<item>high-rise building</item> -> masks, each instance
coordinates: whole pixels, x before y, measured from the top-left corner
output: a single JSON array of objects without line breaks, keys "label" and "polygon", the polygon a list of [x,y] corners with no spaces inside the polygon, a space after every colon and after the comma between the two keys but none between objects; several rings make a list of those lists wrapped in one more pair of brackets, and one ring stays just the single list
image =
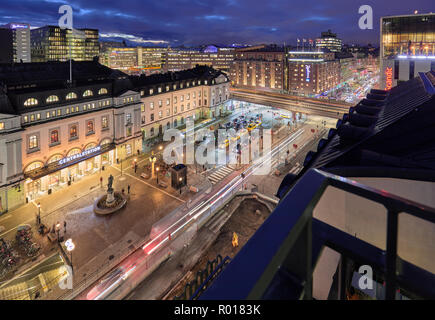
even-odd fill
[{"label": "high-rise building", "polygon": [[0,41],[2,45],[0,49],[0,62],[6,63],[15,62],[31,62],[30,37],[30,25],[23,23],[10,23],[0,27]]},{"label": "high-rise building", "polygon": [[237,49],[235,59],[231,71],[230,76],[233,86],[244,88],[253,88],[262,90],[279,91],[283,90],[284,60],[285,55],[283,47],[273,46],[262,46],[243,49]]},{"label": "high-rise building", "polygon": [[33,62],[62,61],[67,61],[70,57],[76,61],[90,61],[99,55],[99,34],[97,29],[80,29],[72,31],[67,29],[62,29],[57,26],[45,26],[37,29],[31,30],[31,54]]},{"label": "high-rise building", "polygon": [[428,14],[417,14],[396,16],[382,17],[380,24],[380,50],[381,76],[380,85],[382,89],[388,90],[400,83],[416,77],[419,72],[426,72],[431,70],[435,70],[435,14],[430,13]]},{"label": "high-rise building", "polygon": [[340,52],[342,48],[342,40],[338,38],[337,39],[337,34],[331,32],[331,30],[326,31],[328,32],[322,32],[320,38],[316,39],[316,47],[321,50],[324,49],[328,49],[329,51],[336,52]]},{"label": "high-rise building", "polygon": [[288,51],[286,55],[287,60],[288,80],[288,84],[286,90],[291,94],[311,96],[317,94],[327,91],[337,86],[341,80],[340,61],[335,59],[334,53],[330,52],[314,51],[302,51]]}]

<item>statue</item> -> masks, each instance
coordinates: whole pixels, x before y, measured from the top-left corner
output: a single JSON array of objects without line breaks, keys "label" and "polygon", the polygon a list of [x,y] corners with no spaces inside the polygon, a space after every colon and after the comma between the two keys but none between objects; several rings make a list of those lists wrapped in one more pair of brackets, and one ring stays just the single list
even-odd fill
[{"label": "statue", "polygon": [[108,177],[108,182],[107,187],[108,185],[108,190],[106,191],[110,192],[108,193],[113,192],[113,188],[112,187],[114,178],[110,173],[109,179]]}]

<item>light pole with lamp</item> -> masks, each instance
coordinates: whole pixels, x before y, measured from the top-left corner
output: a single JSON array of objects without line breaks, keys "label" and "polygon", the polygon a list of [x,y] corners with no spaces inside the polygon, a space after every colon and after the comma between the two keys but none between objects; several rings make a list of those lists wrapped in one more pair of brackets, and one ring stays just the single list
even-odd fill
[{"label": "light pole with lamp", "polygon": [[41,207],[40,203],[38,202],[37,206],[38,210],[37,220],[37,224],[40,225],[41,223],[41,214],[40,216],[41,211],[40,207]]},{"label": "light pole with lamp", "polygon": [[71,269],[73,270],[72,253],[73,249],[74,251],[75,245],[72,241],[72,239],[68,239],[65,243],[66,248],[69,253],[70,251],[70,259]]},{"label": "light pole with lamp", "polygon": [[180,186],[180,196],[182,192],[182,179],[183,181],[182,177],[179,178]]},{"label": "light pole with lamp", "polygon": [[56,229],[57,235],[57,239],[59,243],[60,241],[60,223],[57,223],[55,227]]},{"label": "light pole with lamp", "polygon": [[155,175],[154,170],[155,163],[157,159],[154,155],[154,152],[152,152],[152,154],[150,158],[149,157],[149,161],[150,161],[152,166],[151,171],[152,177],[153,179]]},{"label": "light pole with lamp", "polygon": [[159,183],[158,177],[159,171],[159,167],[156,167],[156,178],[157,186]]}]

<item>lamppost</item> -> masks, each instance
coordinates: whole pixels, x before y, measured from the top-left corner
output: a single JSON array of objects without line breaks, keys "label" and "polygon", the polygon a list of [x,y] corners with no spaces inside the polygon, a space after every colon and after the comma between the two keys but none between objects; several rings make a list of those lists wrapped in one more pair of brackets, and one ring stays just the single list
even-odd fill
[{"label": "lamppost", "polygon": [[72,254],[73,249],[74,251],[75,245],[72,241],[72,239],[68,239],[65,243],[66,248],[69,253],[70,251],[70,260],[71,268],[73,271]]},{"label": "lamppost", "polygon": [[152,154],[150,158],[149,157],[149,161],[150,161],[152,166],[151,171],[152,177],[153,179],[155,174],[154,171],[154,166],[157,159],[154,155],[154,152],[152,152]]},{"label": "lamppost", "polygon": [[55,227],[56,229],[57,235],[57,239],[59,243],[60,241],[60,223],[57,223]]},{"label": "lamppost", "polygon": [[136,174],[137,168],[137,158],[135,158],[134,161],[134,171]]},{"label": "lamppost", "polygon": [[182,177],[179,178],[180,186],[180,196],[182,192],[182,179],[183,181]]},{"label": "lamppost", "polygon": [[40,225],[41,223],[41,219],[40,212],[41,214],[40,209],[41,211],[40,206],[41,206],[39,202],[38,203],[37,205],[38,209],[37,224]]},{"label": "lamppost", "polygon": [[158,179],[159,167],[156,167],[156,178],[157,186],[159,182]]}]

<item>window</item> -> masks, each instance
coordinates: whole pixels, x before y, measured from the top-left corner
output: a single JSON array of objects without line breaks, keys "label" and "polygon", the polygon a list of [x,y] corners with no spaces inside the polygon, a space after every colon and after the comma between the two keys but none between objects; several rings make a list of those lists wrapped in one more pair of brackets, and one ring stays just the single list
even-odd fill
[{"label": "window", "polygon": [[153,93],[153,89],[150,89],[149,92],[150,95],[154,94]]},{"label": "window", "polygon": [[41,119],[41,114],[39,113],[36,114],[36,119],[39,120]]},{"label": "window", "polygon": [[141,106],[141,112],[144,112],[145,110],[145,106],[143,103]]},{"label": "window", "polygon": [[181,108],[181,112],[184,112],[184,105],[182,103]]},{"label": "window", "polygon": [[170,105],[170,98],[167,98],[166,103],[166,105]]},{"label": "window", "polygon": [[29,136],[29,142],[28,140],[29,145],[29,149],[33,149],[38,148],[39,144],[38,143],[38,139],[37,135],[33,135]]},{"label": "window", "polygon": [[173,86],[173,90],[176,90],[177,87],[175,83]]},{"label": "window", "polygon": [[166,125],[167,129],[170,129],[170,122],[167,122],[167,127]]},{"label": "window", "polygon": [[28,116],[24,116],[23,118],[23,122],[26,122],[24,123],[28,122]]},{"label": "window", "polygon": [[103,116],[102,119],[102,129],[107,129],[108,127],[108,118],[107,116]]},{"label": "window", "polygon": [[166,115],[169,116],[170,116],[170,109],[167,109]]},{"label": "window", "polygon": [[151,128],[150,131],[150,136],[154,136],[154,128]]},{"label": "window", "polygon": [[190,93],[188,93],[186,99],[189,100],[190,100]]},{"label": "window", "polygon": [[174,110],[174,114],[178,113],[177,112],[177,107],[175,105]]},{"label": "window", "polygon": [[74,139],[78,137],[78,134],[77,125],[72,125],[70,128],[70,139]]},{"label": "window", "polygon": [[67,100],[75,99],[77,98],[77,94],[73,92],[71,92],[67,94],[66,99]]},{"label": "window", "polygon": [[59,142],[59,134],[58,130],[52,130],[50,134],[50,144],[54,144]]},{"label": "window", "polygon": [[50,118],[50,112],[46,112],[46,118]]},{"label": "window", "polygon": [[162,100],[159,100],[158,104],[160,108],[161,106],[162,108]]},{"label": "window", "polygon": [[144,116],[142,116],[141,121],[142,124],[145,124],[146,120],[146,117]]},{"label": "window", "polygon": [[177,127],[177,119],[175,119],[174,122],[174,127]]},{"label": "window", "polygon": [[126,122],[127,124],[131,124],[132,123],[131,114],[132,113],[127,113],[126,116]]},{"label": "window", "polygon": [[106,94],[108,93],[107,89],[105,88],[101,88],[98,92],[99,95]]},{"label": "window", "polygon": [[151,114],[150,116],[150,120],[151,122],[154,121],[154,114]]},{"label": "window", "polygon": [[127,136],[131,136],[132,134],[132,127],[130,126],[128,127],[127,128]]},{"label": "window", "polygon": [[93,134],[94,132],[94,122],[92,120],[88,120],[90,121],[87,121],[87,134]]},{"label": "window", "polygon": [[177,102],[177,97],[175,96],[173,100],[175,105]]},{"label": "window", "polygon": [[169,91],[170,89],[170,87],[168,86],[166,86],[166,91]]},{"label": "window", "polygon": [[154,108],[154,102],[150,102],[150,109],[153,110]]},{"label": "window", "polygon": [[93,96],[93,92],[90,90],[86,90],[83,94],[82,96],[85,97]]},{"label": "window", "polygon": [[190,110],[190,103],[187,103],[187,109]]},{"label": "window", "polygon": [[183,102],[184,100],[184,95],[181,95],[180,97],[180,101]]},{"label": "window", "polygon": [[158,93],[161,93],[162,92],[162,88],[160,87],[158,87]]},{"label": "window", "polygon": [[4,130],[4,122],[0,122],[0,130]]},{"label": "window", "polygon": [[159,118],[162,118],[162,111],[159,111]]},{"label": "window", "polygon": [[38,100],[34,98],[30,98],[28,99],[24,102],[24,106],[33,106],[38,105]]},{"label": "window", "polygon": [[46,99],[47,104],[48,103],[58,102],[59,100],[58,96],[54,95],[52,95],[50,96]]}]

